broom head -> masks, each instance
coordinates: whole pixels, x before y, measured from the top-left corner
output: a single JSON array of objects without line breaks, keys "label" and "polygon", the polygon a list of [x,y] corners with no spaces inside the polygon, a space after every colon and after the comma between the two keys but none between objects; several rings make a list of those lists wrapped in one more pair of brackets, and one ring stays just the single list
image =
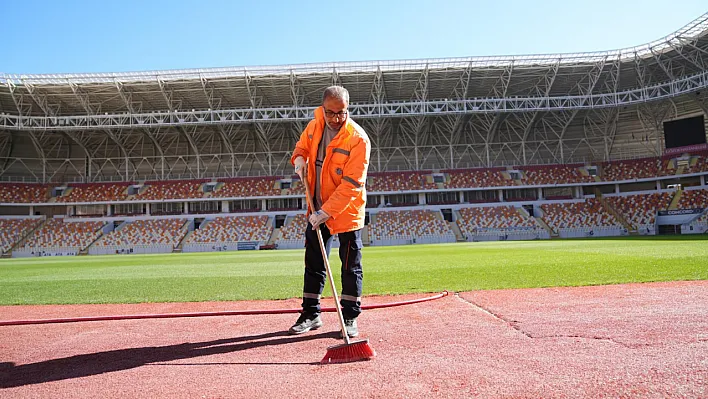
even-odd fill
[{"label": "broom head", "polygon": [[368,360],[377,355],[369,343],[367,338],[366,340],[354,341],[347,344],[342,344],[334,346],[328,348],[326,354],[320,362],[322,364],[355,362],[357,361]]}]

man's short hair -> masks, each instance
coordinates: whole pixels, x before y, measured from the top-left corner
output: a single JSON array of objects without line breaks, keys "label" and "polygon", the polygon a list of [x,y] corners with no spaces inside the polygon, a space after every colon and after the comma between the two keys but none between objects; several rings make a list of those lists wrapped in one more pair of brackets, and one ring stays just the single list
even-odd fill
[{"label": "man's short hair", "polygon": [[324,90],[323,97],[323,103],[329,98],[333,98],[338,99],[343,101],[347,104],[349,104],[349,93],[347,89],[341,86],[335,86],[337,85],[328,87]]}]

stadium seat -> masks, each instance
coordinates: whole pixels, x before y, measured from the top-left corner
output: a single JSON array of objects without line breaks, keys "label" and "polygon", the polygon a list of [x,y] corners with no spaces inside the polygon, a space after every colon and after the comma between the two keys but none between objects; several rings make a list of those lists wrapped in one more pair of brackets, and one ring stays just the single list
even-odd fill
[{"label": "stadium seat", "polygon": [[42,219],[34,218],[28,218],[24,219],[0,219],[0,255],[10,249],[29,232],[37,227],[42,221]]},{"label": "stadium seat", "polygon": [[134,200],[155,200],[180,199],[203,198],[204,194],[201,187],[207,180],[186,180],[182,181],[156,181],[146,182],[143,190],[135,196]]},{"label": "stadium seat", "polygon": [[602,170],[601,179],[604,181],[618,181],[640,179],[667,175],[674,173],[661,170],[662,161],[657,158],[644,158],[642,159],[606,162],[602,164]]},{"label": "stadium seat", "polygon": [[480,232],[493,231],[518,230],[541,230],[543,229],[534,218],[522,216],[513,206],[500,206],[496,207],[481,207],[461,208],[459,211],[460,218],[456,221],[463,234],[475,234]]},{"label": "stadium seat", "polygon": [[257,241],[262,244],[268,241],[273,229],[267,223],[269,219],[268,216],[244,216],[240,217],[219,217],[208,221],[190,234],[184,243],[217,243],[247,241]]},{"label": "stadium seat", "polygon": [[684,190],[681,195],[678,201],[677,208],[679,209],[683,209],[708,208],[708,190],[704,189],[700,189],[696,190]]},{"label": "stadium seat", "polygon": [[392,192],[411,191],[427,189],[434,189],[438,187],[435,184],[427,181],[423,172],[387,172],[383,173],[372,173],[368,175],[367,187],[367,191],[372,192]]},{"label": "stadium seat", "polygon": [[557,232],[561,229],[586,228],[599,227],[621,226],[621,224],[616,218],[606,211],[599,200],[595,199],[587,199],[582,202],[557,203],[543,204],[540,206],[544,213],[543,219],[551,228]]},{"label": "stadium seat", "polygon": [[218,189],[212,193],[212,197],[222,198],[237,197],[277,196],[281,196],[281,190],[276,187],[279,178],[273,177],[245,177],[243,178],[219,179]]},{"label": "stadium seat", "polygon": [[41,203],[46,202],[49,198],[49,186],[41,184],[8,183],[0,183],[0,203]]},{"label": "stadium seat", "polygon": [[67,194],[56,198],[56,202],[70,203],[73,202],[102,202],[126,200],[128,196],[127,191],[129,185],[134,184],[129,182],[123,183],[96,183],[78,184],[74,183],[69,185],[69,190]]},{"label": "stadium seat", "polygon": [[636,228],[640,228],[643,226],[655,226],[656,216],[658,211],[667,209],[672,199],[673,193],[662,193],[643,194],[635,195],[606,197],[610,205],[622,215],[629,224]]},{"label": "stadium seat", "polygon": [[85,248],[98,238],[102,234],[101,229],[105,222],[96,221],[74,222],[65,222],[61,219],[50,219],[39,229],[34,232],[32,236],[27,239],[22,248],[25,251],[41,248],[53,247],[76,248],[80,250]]},{"label": "stadium seat", "polygon": [[524,176],[523,183],[527,185],[547,185],[562,184],[577,183],[596,182],[592,176],[581,174],[579,170],[583,165],[578,164],[574,165],[542,165],[533,167],[531,166],[525,166],[516,168],[524,172]]},{"label": "stadium seat", "polygon": [[476,169],[454,170],[444,170],[448,178],[444,188],[476,188],[491,187],[510,186],[514,184],[511,180],[505,178],[501,172],[505,170],[504,168],[492,168],[488,169]]},{"label": "stadium seat", "polygon": [[178,245],[186,233],[185,227],[186,219],[176,218],[171,219],[138,220],[127,223],[120,228],[112,231],[104,236],[93,245],[98,246],[113,246],[120,247],[140,245],[148,245],[165,244],[174,247]]},{"label": "stadium seat", "polygon": [[376,213],[375,222],[368,225],[370,240],[388,240],[409,239],[428,236],[448,236],[453,234],[447,222],[436,217],[436,212],[428,210],[411,210],[407,211],[384,211]]}]

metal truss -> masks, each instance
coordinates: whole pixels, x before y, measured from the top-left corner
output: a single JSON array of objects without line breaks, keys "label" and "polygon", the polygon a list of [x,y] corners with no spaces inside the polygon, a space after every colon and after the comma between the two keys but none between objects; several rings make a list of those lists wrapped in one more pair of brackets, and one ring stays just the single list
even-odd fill
[{"label": "metal truss", "polygon": [[[634,105],[666,99],[697,91],[708,89],[708,70],[694,75],[673,81],[620,92],[579,95],[514,97],[510,98],[495,98],[455,99],[428,101],[414,101],[378,104],[350,104],[350,113],[356,119],[391,117],[432,116],[462,114],[485,114],[541,112],[582,110]],[[265,124],[275,122],[309,121],[313,117],[314,107],[293,106],[274,108],[250,108],[244,109],[179,111],[173,105],[169,112],[163,112],[65,116],[57,117],[47,110],[47,116],[0,115],[0,127],[8,130],[39,131],[84,130],[173,126],[181,129],[186,126],[219,125],[246,123]],[[198,153],[190,137],[184,133],[194,152]],[[255,104],[258,97],[255,90],[249,91]],[[170,103],[172,97],[165,91],[165,100]]]},{"label": "metal truss", "polygon": [[616,158],[660,154],[662,146],[661,123],[664,118],[702,111],[708,114],[708,13],[673,34],[648,44],[615,51],[573,54],[361,62],[105,74],[53,75],[0,75],[0,101],[5,112],[0,114],[0,180],[20,175],[38,181],[83,181],[229,177],[245,175],[291,175],[289,157],[296,141],[312,116],[323,86],[339,83],[351,89],[350,115],[367,130],[372,143],[370,171],[451,169],[468,167],[602,161]]}]

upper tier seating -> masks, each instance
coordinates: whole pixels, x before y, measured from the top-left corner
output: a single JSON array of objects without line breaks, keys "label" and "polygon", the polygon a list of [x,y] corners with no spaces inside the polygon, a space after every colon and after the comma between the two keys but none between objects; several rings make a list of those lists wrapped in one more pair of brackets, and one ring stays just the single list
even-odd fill
[{"label": "upper tier seating", "polygon": [[688,174],[691,173],[695,173],[708,172],[708,151],[702,152],[698,154],[694,154],[691,158],[691,160],[688,167],[685,168],[684,173]]},{"label": "upper tier seating", "polygon": [[155,200],[178,199],[201,198],[205,195],[201,188],[205,180],[185,180],[183,181],[158,181],[146,182],[146,186],[140,193],[135,196],[135,200]]},{"label": "upper tier seating", "polygon": [[39,203],[46,202],[49,198],[49,186],[41,184],[9,183],[0,183],[0,203]]},{"label": "upper tier seating", "polygon": [[245,178],[219,179],[219,181],[223,183],[220,188],[212,193],[212,197],[222,198],[235,197],[280,196],[282,191],[276,186],[279,178],[273,177],[247,177]]},{"label": "upper tier seating", "polygon": [[240,217],[218,217],[207,222],[198,229],[194,230],[191,235],[187,238],[186,243],[216,243],[246,241],[258,241],[264,244],[269,238],[273,229],[268,223],[268,216],[244,216]]},{"label": "upper tier seating", "polygon": [[66,203],[77,202],[90,202],[113,201],[119,201],[126,200],[128,196],[127,192],[128,186],[133,183],[98,183],[76,184],[71,184],[68,186],[72,189],[67,194],[56,198],[56,202],[62,202]]},{"label": "upper tier seating", "polygon": [[28,218],[24,219],[0,219],[0,255],[10,249],[29,232],[37,227],[43,220],[36,218]]},{"label": "upper tier seating", "polygon": [[[667,175],[667,171],[661,170],[662,161],[657,158],[643,158],[645,159],[628,160],[622,161],[608,162],[603,164],[601,178],[604,181],[618,181],[648,178]],[[669,174],[676,173],[672,169]]]},{"label": "upper tier seating", "polygon": [[456,170],[448,170],[444,171],[447,175],[449,180],[445,184],[445,188],[470,188],[491,187],[510,186],[515,185],[513,181],[504,178],[501,172],[505,170],[504,168],[493,168],[489,169],[478,169]]},{"label": "upper tier seating", "polygon": [[391,192],[408,191],[428,189],[434,189],[438,187],[426,178],[426,173],[420,172],[389,172],[385,173],[368,174],[368,181],[366,187],[368,192]]},{"label": "upper tier seating", "polygon": [[89,245],[102,234],[101,229],[104,223],[99,221],[71,222],[65,222],[61,219],[51,219],[32,234],[24,244],[23,249],[29,250],[41,247],[75,247],[82,249]]},{"label": "upper tier seating", "polygon": [[544,213],[543,219],[553,230],[579,228],[610,226],[621,226],[621,224],[616,218],[606,211],[599,200],[595,199],[587,199],[583,202],[543,204],[540,206]]},{"label": "upper tier seating", "polygon": [[95,246],[117,246],[150,245],[165,244],[173,247],[177,246],[186,233],[184,226],[187,220],[176,218],[174,219],[138,220],[127,223],[120,228],[109,233],[96,242]]},{"label": "upper tier seating", "polygon": [[525,177],[522,182],[526,185],[548,185],[557,184],[580,183],[593,182],[596,180],[591,176],[586,174],[582,174],[579,169],[583,165],[544,165],[536,167],[521,167],[518,169],[523,170]]}]

